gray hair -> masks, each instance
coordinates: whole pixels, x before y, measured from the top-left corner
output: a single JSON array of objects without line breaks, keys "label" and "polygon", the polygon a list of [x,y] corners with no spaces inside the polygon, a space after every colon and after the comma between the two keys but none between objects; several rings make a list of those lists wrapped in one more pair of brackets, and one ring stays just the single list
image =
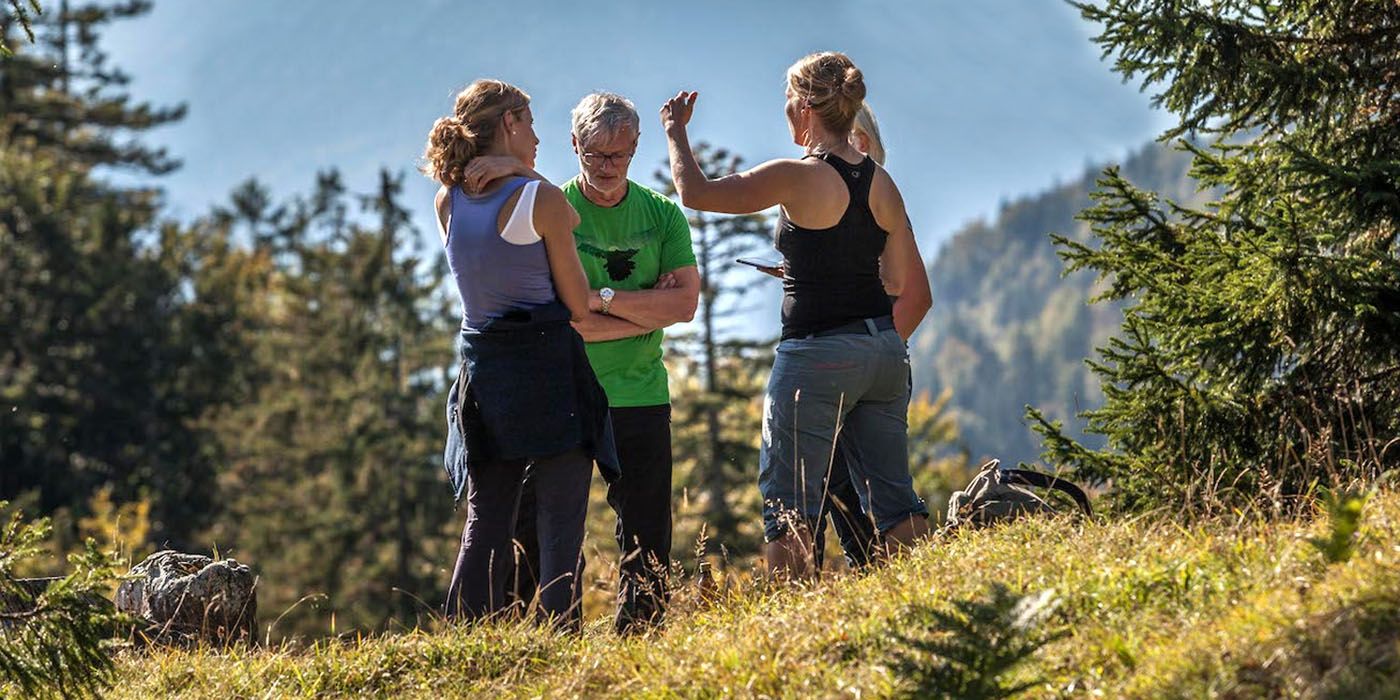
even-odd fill
[{"label": "gray hair", "polygon": [[621,95],[608,92],[596,92],[584,96],[571,113],[572,121],[572,133],[581,146],[600,134],[615,134],[628,127],[640,132],[640,119],[632,102]]}]

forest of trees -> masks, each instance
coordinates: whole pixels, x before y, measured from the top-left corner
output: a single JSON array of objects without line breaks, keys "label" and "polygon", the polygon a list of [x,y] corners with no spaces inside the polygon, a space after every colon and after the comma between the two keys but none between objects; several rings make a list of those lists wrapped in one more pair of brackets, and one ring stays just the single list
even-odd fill
[{"label": "forest of trees", "polygon": [[[33,41],[12,11],[1,23],[11,56],[0,61],[0,397],[0,497],[12,512],[46,516],[54,523],[47,556],[20,561],[11,574],[40,575],[65,572],[64,553],[81,551],[88,537],[137,560],[160,547],[235,556],[259,573],[259,610],[270,637],[413,627],[440,601],[462,525],[442,472],[443,394],[456,367],[455,342],[460,310],[440,250],[426,248],[403,199],[403,173],[384,170],[371,192],[349,192],[336,170],[308,174],[305,193],[279,194],[251,179],[192,221],[176,221],[164,211],[159,177],[181,166],[176,155],[146,145],[148,130],[183,119],[185,108],[132,101],[125,76],[100,50],[104,27],[149,11],[150,2],[59,3],[31,16]],[[692,546],[704,535],[708,562],[747,566],[761,543],[756,475],[761,392],[771,360],[770,338],[748,337],[732,321],[745,289],[728,276],[734,256],[765,239],[770,223],[763,217],[708,217],[692,213],[694,240],[706,287],[694,333],[673,335],[669,348],[676,419],[676,556],[693,566]],[[913,412],[921,454],[952,435],[942,407],[923,402]],[[590,510],[593,548],[609,554],[613,513],[600,501]],[[701,159],[713,173],[731,172],[741,160],[723,149],[704,147]],[[922,477],[933,499],[947,498],[947,464]],[[669,178],[647,183],[666,190]]]}]

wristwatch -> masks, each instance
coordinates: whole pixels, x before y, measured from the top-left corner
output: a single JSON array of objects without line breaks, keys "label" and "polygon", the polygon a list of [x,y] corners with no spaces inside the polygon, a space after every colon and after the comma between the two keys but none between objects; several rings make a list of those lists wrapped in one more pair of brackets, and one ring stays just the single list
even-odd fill
[{"label": "wristwatch", "polygon": [[609,314],[611,305],[615,295],[615,291],[609,287],[604,287],[599,290],[599,294],[602,304],[600,311],[604,314]]}]

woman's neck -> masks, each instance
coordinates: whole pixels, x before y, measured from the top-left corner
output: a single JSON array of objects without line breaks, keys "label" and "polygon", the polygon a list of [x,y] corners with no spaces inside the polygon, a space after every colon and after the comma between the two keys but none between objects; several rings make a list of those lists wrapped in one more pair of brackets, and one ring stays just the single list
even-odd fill
[{"label": "woman's neck", "polygon": [[830,153],[844,158],[848,160],[859,160],[862,156],[850,143],[848,137],[838,138],[826,131],[813,129],[808,132],[806,141],[805,154],[810,155],[825,153]]},{"label": "woman's neck", "polygon": [[[480,190],[475,194],[484,194],[494,191],[516,176],[512,173],[507,173],[481,184]],[[499,157],[503,156],[514,157],[512,153],[501,144],[493,144],[478,155],[477,157]]]}]

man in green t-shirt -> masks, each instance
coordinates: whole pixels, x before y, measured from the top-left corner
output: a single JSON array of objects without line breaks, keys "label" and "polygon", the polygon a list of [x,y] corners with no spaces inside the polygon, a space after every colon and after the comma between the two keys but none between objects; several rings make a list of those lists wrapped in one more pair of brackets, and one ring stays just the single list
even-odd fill
[{"label": "man in green t-shirt", "polygon": [[636,150],[641,124],[632,103],[613,93],[596,93],[585,96],[572,112],[572,143],[579,158],[580,174],[565,184],[562,191],[581,217],[574,236],[591,289],[591,315],[575,326],[584,338],[590,362],[609,399],[622,476],[609,486],[608,500],[619,518],[616,531],[622,557],[617,630],[626,633],[661,622],[667,597],[667,573],[670,563],[672,462],[668,381],[662,358],[662,328],[693,318],[701,286],[687,220],[677,203],[627,178],[628,167]]},{"label": "man in green t-shirt", "polygon": [[[608,486],[608,501],[618,516],[616,534],[622,557],[616,629],[625,635],[661,623],[668,596],[667,573],[670,565],[672,463],[668,380],[662,357],[663,327],[693,319],[701,286],[687,220],[679,206],[665,196],[629,180],[626,174],[639,142],[640,120],[632,103],[619,95],[603,92],[586,95],[572,111],[572,141],[581,172],[561,187],[581,218],[574,237],[591,289],[589,315],[574,325],[584,339],[589,360],[608,397],[622,476]],[[519,163],[478,157],[468,169],[466,183],[484,182],[511,172],[539,177]],[[534,504],[528,475],[517,524],[517,538],[527,552],[527,560],[535,560]],[[533,579],[529,565],[519,568],[516,594],[528,598]]]}]

